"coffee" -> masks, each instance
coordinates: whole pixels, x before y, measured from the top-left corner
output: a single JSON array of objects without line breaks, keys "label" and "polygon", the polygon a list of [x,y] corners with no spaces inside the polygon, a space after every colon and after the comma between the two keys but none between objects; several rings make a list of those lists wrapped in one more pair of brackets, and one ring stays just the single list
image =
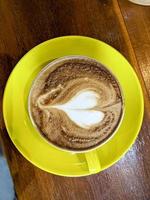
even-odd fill
[{"label": "coffee", "polygon": [[122,97],[119,85],[115,77],[103,65],[92,59],[81,56],[70,56],[61,58],[54,61],[44,68],[37,77],[32,86],[29,97],[29,112],[32,120],[42,135],[50,142],[59,147],[70,150],[85,150],[90,149],[102,143],[111,136],[118,126],[122,115],[123,105]]}]

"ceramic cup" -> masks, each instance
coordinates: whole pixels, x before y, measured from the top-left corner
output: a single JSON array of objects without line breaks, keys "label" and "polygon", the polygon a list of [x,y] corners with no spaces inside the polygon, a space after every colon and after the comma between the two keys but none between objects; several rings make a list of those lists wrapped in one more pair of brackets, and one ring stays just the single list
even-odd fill
[{"label": "ceramic cup", "polygon": [[150,0],[130,0],[128,1],[132,2],[136,4],[148,6],[150,5]]},{"label": "ceramic cup", "polygon": [[59,63],[60,63],[65,60],[77,58],[78,59],[89,59],[94,61],[98,63],[101,63],[93,59],[86,56],[72,55],[71,56],[67,56],[56,59],[45,66],[39,73],[33,82],[33,84],[32,84],[28,98],[28,111],[30,119],[33,125],[41,135],[49,144],[62,151],[66,151],[69,153],[84,153],[86,158],[90,173],[99,172],[101,167],[100,165],[100,161],[97,154],[96,149],[100,147],[110,140],[116,133],[122,121],[124,113],[124,102],[123,93],[120,85],[117,79],[113,73],[105,66],[102,64],[106,69],[106,70],[110,72],[117,82],[119,86],[120,89],[123,102],[122,113],[120,120],[118,123],[117,127],[115,129],[110,135],[109,137],[96,146],[93,147],[88,149],[89,150],[72,150],[64,148],[62,148],[49,141],[46,139],[45,138],[36,125],[33,118],[31,114],[30,103],[30,98],[34,82],[42,75],[42,73],[46,71],[47,69],[52,67]]}]

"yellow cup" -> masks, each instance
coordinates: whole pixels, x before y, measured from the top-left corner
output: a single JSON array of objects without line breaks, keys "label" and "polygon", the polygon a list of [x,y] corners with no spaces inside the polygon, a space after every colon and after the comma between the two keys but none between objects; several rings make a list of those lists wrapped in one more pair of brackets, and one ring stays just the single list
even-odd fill
[{"label": "yellow cup", "polygon": [[113,74],[107,67],[103,65],[106,69],[106,70],[110,72],[117,82],[119,86],[121,93],[123,101],[123,109],[121,117],[117,126],[113,132],[111,133],[109,137],[105,139],[100,143],[96,146],[89,148],[85,150],[72,150],[58,146],[46,139],[45,138],[40,132],[40,131],[36,125],[32,116],[31,111],[30,105],[31,105],[30,101],[30,97],[31,95],[34,82],[48,69],[52,67],[53,67],[59,63],[60,63],[69,59],[80,59],[93,60],[94,62],[101,63],[96,60],[88,57],[86,56],[72,55],[70,56],[66,56],[56,59],[45,66],[39,73],[33,82],[33,84],[32,84],[28,98],[28,111],[30,119],[33,125],[49,144],[57,148],[62,151],[65,151],[73,153],[85,153],[85,157],[88,165],[89,170],[91,173],[95,173],[101,171],[101,166],[100,161],[97,154],[96,149],[103,145],[107,142],[114,136],[118,129],[122,121],[124,112],[124,102],[123,93],[119,83],[117,79]]}]

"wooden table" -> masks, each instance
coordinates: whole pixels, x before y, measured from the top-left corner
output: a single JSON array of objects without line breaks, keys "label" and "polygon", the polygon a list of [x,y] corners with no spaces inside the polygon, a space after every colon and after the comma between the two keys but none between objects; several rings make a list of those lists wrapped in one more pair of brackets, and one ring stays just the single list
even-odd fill
[{"label": "wooden table", "polygon": [[24,158],[13,145],[9,138],[3,121],[2,114],[0,114],[0,132],[6,155],[14,182],[17,195],[19,200],[113,200],[150,200],[150,104],[150,12],[150,7],[139,6],[131,3],[126,0],[32,0],[0,0],[0,113],[2,113],[2,98],[5,85],[9,75],[15,65],[24,54],[36,45],[48,39],[64,35],[83,35],[93,37],[101,40],[111,45],[120,51],[128,60],[134,68],[140,80],[145,97],[145,111],[144,122],[138,138],[133,146],[127,154],[116,164],[110,168],[96,175],[82,178],[68,178],[56,176],[45,172],[35,167]]}]

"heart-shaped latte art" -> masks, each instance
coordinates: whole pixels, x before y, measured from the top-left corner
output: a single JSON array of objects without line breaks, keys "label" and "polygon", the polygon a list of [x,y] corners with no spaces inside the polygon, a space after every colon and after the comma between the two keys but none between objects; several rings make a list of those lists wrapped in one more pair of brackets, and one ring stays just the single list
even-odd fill
[{"label": "heart-shaped latte art", "polygon": [[94,108],[98,105],[98,101],[99,97],[97,93],[91,90],[87,89],[88,90],[83,90],[79,92],[67,102],[63,104],[49,105],[43,106],[40,102],[42,97],[38,99],[38,106],[43,109],[49,109],[54,108],[65,112],[72,121],[76,123],[79,127],[86,128],[91,128],[89,127],[100,122],[104,117],[104,113],[100,111],[96,111]]},{"label": "heart-shaped latte art", "polygon": [[63,148],[79,150],[90,148],[95,146],[107,139],[114,131],[118,125],[122,114],[122,98],[119,86],[117,82],[110,72],[105,69],[102,65],[90,59],[83,59],[75,58],[73,59],[63,60],[63,62],[59,62],[43,71],[35,81],[30,94],[30,107],[31,117],[33,118],[34,122],[42,134],[51,142]]}]

